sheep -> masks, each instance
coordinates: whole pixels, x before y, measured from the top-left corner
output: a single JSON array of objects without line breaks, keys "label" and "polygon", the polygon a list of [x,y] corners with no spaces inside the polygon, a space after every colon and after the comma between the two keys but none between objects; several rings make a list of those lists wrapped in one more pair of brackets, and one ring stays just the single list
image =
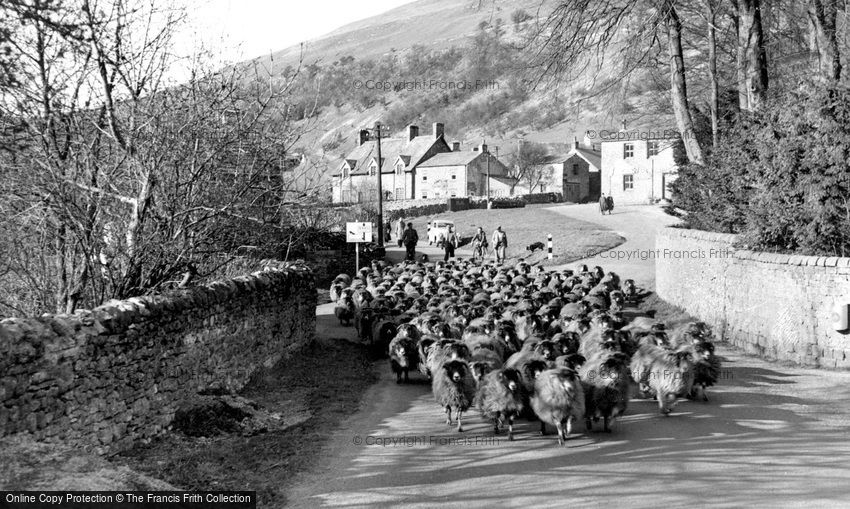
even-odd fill
[{"label": "sheep", "polygon": [[494,433],[499,434],[503,418],[507,419],[508,425],[508,440],[513,440],[513,419],[522,413],[524,406],[523,392],[520,373],[516,369],[508,368],[490,372],[480,382],[475,398],[475,403],[483,419],[492,419],[494,424]]},{"label": "sheep", "polygon": [[603,353],[591,359],[581,367],[579,373],[585,393],[585,423],[588,431],[592,430],[592,422],[603,418],[603,431],[611,432],[609,425],[612,420],[625,412],[628,404],[630,387],[629,376],[629,358],[620,351],[610,353]]},{"label": "sheep", "polygon": [[703,401],[709,401],[705,389],[715,384],[719,376],[721,365],[721,361],[714,353],[714,346],[711,342],[705,341],[700,341],[695,343],[691,346],[691,350],[694,361],[694,377],[692,389],[688,395],[689,399],[696,399],[701,394]]},{"label": "sheep", "polygon": [[409,382],[409,371],[418,364],[418,354],[415,342],[410,337],[397,335],[389,344],[389,351],[391,370],[396,376],[396,383],[402,383],[402,374],[405,383]]},{"label": "sheep", "polygon": [[473,350],[469,363],[472,370],[473,377],[477,383],[480,383],[481,378],[488,373],[500,368],[503,364],[503,360],[497,353],[490,349],[484,347],[480,347]]},{"label": "sheep", "polygon": [[547,423],[556,427],[558,435],[558,442],[562,447],[572,430],[572,422],[583,418],[585,410],[585,397],[581,383],[575,371],[568,368],[558,368],[542,371],[536,377],[534,383],[534,392],[530,399],[531,406],[541,422],[541,434],[545,435]]},{"label": "sheep", "polygon": [[471,353],[468,347],[464,344],[458,341],[450,339],[438,339],[437,343],[430,349],[427,359],[427,367],[432,374],[443,364],[447,361],[452,360],[462,360],[466,361],[470,359]]},{"label": "sheep", "polygon": [[653,394],[658,401],[660,413],[666,416],[670,414],[675,406],[679,396],[686,396],[690,394],[693,386],[694,374],[693,354],[686,349],[670,350],[652,344],[642,343],[632,359],[630,367],[635,381],[639,383],[643,392]]},{"label": "sheep", "polygon": [[347,326],[351,326],[355,315],[355,307],[352,299],[347,296],[343,296],[337,303],[334,310],[334,314],[339,321],[340,325]]},{"label": "sheep", "polygon": [[623,285],[623,289],[626,299],[630,302],[634,303],[637,299],[637,288],[633,279],[626,279]]},{"label": "sheep", "polygon": [[433,371],[433,377],[432,389],[435,399],[445,410],[447,418],[446,425],[452,425],[452,411],[454,410],[457,421],[457,432],[463,432],[462,421],[462,414],[471,407],[474,401],[476,389],[468,364],[461,360],[451,360],[446,362]]}]

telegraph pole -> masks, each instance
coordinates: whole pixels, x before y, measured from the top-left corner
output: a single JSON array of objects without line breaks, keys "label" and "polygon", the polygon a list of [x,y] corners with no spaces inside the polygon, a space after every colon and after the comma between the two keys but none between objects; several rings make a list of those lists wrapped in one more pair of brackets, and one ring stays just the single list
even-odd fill
[{"label": "telegraph pole", "polygon": [[380,246],[384,245],[383,205],[382,172],[382,165],[381,142],[382,131],[388,127],[386,126],[382,126],[380,122],[377,121],[374,128],[366,128],[365,130],[370,132],[370,137],[372,132],[374,132],[376,136],[377,148],[377,176],[378,198],[378,234],[377,239]]},{"label": "telegraph pole", "polygon": [[382,247],[384,243],[383,204],[382,173],[381,135],[381,126],[380,122],[376,122],[375,127],[377,134],[377,155],[378,161],[377,176],[378,198],[378,245]]},{"label": "telegraph pole", "polygon": [[[486,184],[487,202],[487,208],[490,209],[490,201],[491,197],[490,188],[490,158],[488,152],[487,156],[487,180]],[[484,139],[482,145],[486,147],[486,139]]]}]

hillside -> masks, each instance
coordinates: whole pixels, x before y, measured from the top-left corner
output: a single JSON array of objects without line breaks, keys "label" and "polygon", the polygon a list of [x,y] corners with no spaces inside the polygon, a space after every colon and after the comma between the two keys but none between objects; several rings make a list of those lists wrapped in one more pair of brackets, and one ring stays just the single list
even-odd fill
[{"label": "hillside", "polygon": [[[468,148],[484,141],[506,161],[521,140],[565,144],[588,129],[618,129],[626,117],[630,128],[649,127],[656,129],[672,126],[665,96],[669,78],[656,71],[633,81],[640,86],[607,87],[618,70],[607,68],[595,75],[581,77],[571,83],[535,83],[540,70],[527,68],[526,44],[536,25],[536,16],[546,15],[552,0],[421,0],[351,24],[306,44],[294,94],[305,132],[299,148],[330,175],[338,166],[340,158],[355,145],[355,132],[380,120],[398,134],[408,123],[416,123],[426,132],[433,122],[444,122],[448,139],[460,141]],[[253,61],[269,68],[274,75],[291,76],[299,67],[300,45]],[[517,21],[520,11],[529,19]]]}]

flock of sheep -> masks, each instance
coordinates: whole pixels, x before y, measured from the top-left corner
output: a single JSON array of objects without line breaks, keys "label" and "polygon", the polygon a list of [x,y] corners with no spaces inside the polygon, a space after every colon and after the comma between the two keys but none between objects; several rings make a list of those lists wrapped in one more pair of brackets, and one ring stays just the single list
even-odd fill
[{"label": "flock of sheep", "polygon": [[708,399],[704,390],[716,382],[721,364],[714,352],[711,330],[703,323],[690,323],[669,331],[664,324],[642,315],[626,320],[624,310],[627,301],[634,302],[637,291],[632,280],[621,281],[616,274],[582,265],[575,270],[548,271],[522,262],[513,267],[481,265],[459,260],[433,264],[408,262],[393,267],[376,261],[352,277],[342,274],[331,285],[330,292],[340,324],[355,324],[361,339],[389,352],[391,367],[399,383],[408,381],[409,372],[416,369],[431,380],[432,389],[451,426],[454,418],[461,432],[463,413],[475,406],[484,418],[492,421],[496,434],[506,424],[510,441],[513,437],[514,418],[539,419],[543,435],[547,424],[555,427],[562,446],[575,421],[584,418],[587,429],[600,420],[608,433],[612,420],[626,411],[633,384],[644,397],[654,396],[663,415],[669,414],[680,397]]}]

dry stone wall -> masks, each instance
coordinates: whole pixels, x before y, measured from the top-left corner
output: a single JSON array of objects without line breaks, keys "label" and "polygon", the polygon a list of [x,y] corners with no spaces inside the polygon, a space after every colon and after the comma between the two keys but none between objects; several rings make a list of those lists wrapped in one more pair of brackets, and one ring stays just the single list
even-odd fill
[{"label": "dry stone wall", "polygon": [[722,338],[747,352],[771,359],[792,361],[803,365],[834,368],[850,368],[850,334],[833,330],[832,313],[836,303],[850,303],[850,258],[803,256],[758,252],[735,248],[737,237],[732,235],[666,227],[656,237],[656,287],[659,296],[712,325]]},{"label": "dry stone wall", "polygon": [[261,367],[271,367],[290,351],[314,340],[316,293],[313,274],[305,265],[292,265],[163,295],[108,302],[93,310],[82,310],[72,315],[44,315],[38,318],[0,320],[0,436],[27,434],[38,440],[76,445],[97,453],[117,452],[161,433],[169,427],[179,402],[191,394],[206,390],[239,391]]}]

